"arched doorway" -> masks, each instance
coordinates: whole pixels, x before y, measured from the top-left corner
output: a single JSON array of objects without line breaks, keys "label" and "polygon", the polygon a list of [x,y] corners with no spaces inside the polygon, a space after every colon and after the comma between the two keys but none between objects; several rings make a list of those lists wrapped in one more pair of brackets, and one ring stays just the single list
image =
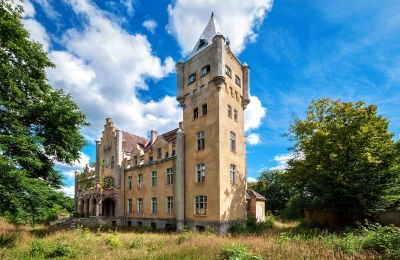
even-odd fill
[{"label": "arched doorway", "polygon": [[107,199],[104,199],[102,204],[103,206],[103,212],[102,212],[104,217],[111,217],[115,216],[115,202],[114,200],[110,198],[105,198]]},{"label": "arched doorway", "polygon": [[84,214],[85,212],[85,217],[88,217],[89,215],[89,211],[90,201],[91,200],[87,199],[85,201],[85,207]]}]

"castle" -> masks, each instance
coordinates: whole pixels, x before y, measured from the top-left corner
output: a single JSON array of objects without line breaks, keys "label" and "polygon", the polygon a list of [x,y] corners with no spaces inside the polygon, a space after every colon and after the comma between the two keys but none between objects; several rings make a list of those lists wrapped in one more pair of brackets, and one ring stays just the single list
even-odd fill
[{"label": "castle", "polygon": [[106,118],[106,123],[101,139],[96,142],[96,159],[95,170],[90,170],[87,166],[82,173],[75,173],[75,215],[78,222],[84,225],[110,224],[116,226],[150,226],[160,228],[182,230],[185,226],[202,230],[208,227],[224,233],[232,222],[244,221],[249,210],[262,219],[265,210],[263,198],[252,192],[246,192],[246,160],[244,124],[244,111],[250,102],[249,85],[249,66],[240,62],[229,48],[229,41],[222,35],[214,16],[212,16],[187,60],[176,64],[177,78],[177,98],[183,109],[183,121],[173,130],[160,134],[153,130],[149,139],[117,129],[110,118]]}]

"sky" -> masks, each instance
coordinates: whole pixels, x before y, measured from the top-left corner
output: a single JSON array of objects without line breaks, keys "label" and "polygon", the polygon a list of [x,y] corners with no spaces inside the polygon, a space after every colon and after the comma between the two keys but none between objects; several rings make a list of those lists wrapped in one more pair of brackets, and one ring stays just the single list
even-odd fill
[{"label": "sky", "polygon": [[73,194],[74,171],[82,169],[85,164],[95,160],[95,142],[101,135],[106,117],[111,117],[118,128],[147,137],[152,128],[161,133],[175,128],[182,117],[182,112],[175,98],[176,90],[175,62],[186,58],[200,35],[213,11],[225,37],[229,37],[232,49],[241,62],[249,64],[251,69],[250,75],[251,102],[245,113],[245,126],[247,138],[247,160],[249,181],[254,181],[262,170],[283,168],[290,155],[291,142],[284,136],[295,117],[303,118],[311,101],[326,97],[348,101],[364,101],[378,106],[378,113],[390,120],[390,131],[400,138],[400,1],[390,0],[340,0],[332,1],[310,0],[233,0],[229,1],[213,0],[108,0],[25,0],[24,24],[32,39],[41,43],[56,67],[47,71],[48,81],[54,88],[62,89],[72,97],[86,115],[91,125],[81,130],[88,143],[82,150],[81,159],[72,165],[56,164],[56,168],[64,174],[64,191],[69,195]]}]

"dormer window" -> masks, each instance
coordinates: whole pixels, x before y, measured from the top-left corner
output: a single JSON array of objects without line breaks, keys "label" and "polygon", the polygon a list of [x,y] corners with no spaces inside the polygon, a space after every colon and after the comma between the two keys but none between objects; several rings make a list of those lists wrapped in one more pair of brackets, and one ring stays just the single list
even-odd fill
[{"label": "dormer window", "polygon": [[206,65],[208,66],[204,66],[201,70],[201,76],[204,76],[210,72],[210,65]]},{"label": "dormer window", "polygon": [[240,88],[241,86],[241,82],[240,78],[236,75],[235,76],[235,80],[236,86],[237,84]]},{"label": "dormer window", "polygon": [[207,40],[203,39],[201,39],[200,38],[199,43],[197,50],[199,50],[207,45],[208,41],[207,43]]},{"label": "dormer window", "polygon": [[225,74],[229,76],[230,77],[232,77],[232,71],[229,66],[225,66]]},{"label": "dormer window", "polygon": [[196,79],[196,73],[194,73],[190,75],[188,81],[189,84],[193,83]]}]

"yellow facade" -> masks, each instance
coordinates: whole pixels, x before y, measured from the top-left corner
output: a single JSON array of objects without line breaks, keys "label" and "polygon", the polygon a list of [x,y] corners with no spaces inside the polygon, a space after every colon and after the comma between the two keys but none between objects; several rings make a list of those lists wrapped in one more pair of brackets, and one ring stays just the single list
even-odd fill
[{"label": "yellow facade", "polygon": [[[246,218],[246,152],[244,126],[244,111],[249,101],[249,67],[241,63],[229,49],[229,44],[221,34],[212,15],[210,21],[195,47],[188,60],[177,64],[177,99],[183,106],[183,122],[172,131],[159,135],[153,130],[149,139],[130,134],[116,129],[111,120],[107,119],[101,140],[96,143],[96,168],[89,175],[95,175],[91,188],[84,187],[80,181],[89,171],[77,175],[75,201],[77,215],[82,216],[92,216],[91,223],[112,220],[115,225],[148,225],[161,228],[186,225],[190,227],[202,229],[208,226],[224,232],[231,222],[242,221]],[[82,223],[90,224],[89,220],[82,219]],[[115,204],[114,214],[108,214],[113,208]],[[113,186],[108,185],[112,177]]]}]

